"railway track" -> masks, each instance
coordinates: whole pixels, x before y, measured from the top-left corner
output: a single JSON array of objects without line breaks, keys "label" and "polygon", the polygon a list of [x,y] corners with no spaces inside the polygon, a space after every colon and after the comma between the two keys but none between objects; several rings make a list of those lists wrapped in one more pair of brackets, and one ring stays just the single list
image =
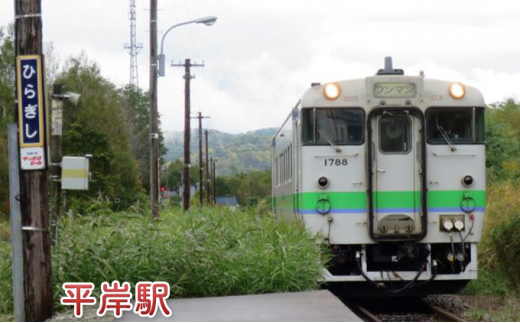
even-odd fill
[{"label": "railway track", "polygon": [[458,315],[449,311],[438,305],[435,305],[421,299],[398,298],[394,299],[376,299],[360,301],[346,300],[342,301],[361,318],[365,321],[370,322],[459,322],[464,322],[464,319]]}]

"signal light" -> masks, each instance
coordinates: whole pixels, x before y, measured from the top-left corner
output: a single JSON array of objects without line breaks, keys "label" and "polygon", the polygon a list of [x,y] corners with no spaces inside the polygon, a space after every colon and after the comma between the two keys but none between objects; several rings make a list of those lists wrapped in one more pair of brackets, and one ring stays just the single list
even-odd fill
[{"label": "signal light", "polygon": [[166,191],[166,187],[164,186],[162,186],[161,189],[162,192],[165,192]]}]

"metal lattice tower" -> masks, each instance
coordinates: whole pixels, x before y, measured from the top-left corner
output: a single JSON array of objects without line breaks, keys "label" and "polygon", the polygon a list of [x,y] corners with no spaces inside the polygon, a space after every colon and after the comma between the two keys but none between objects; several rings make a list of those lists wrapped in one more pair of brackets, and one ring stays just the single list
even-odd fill
[{"label": "metal lattice tower", "polygon": [[130,0],[129,2],[130,6],[129,10],[130,30],[130,44],[126,43],[125,42],[124,47],[130,55],[130,75],[129,84],[138,87],[138,67],[137,56],[142,48],[143,47],[142,43],[136,43],[136,5],[135,0]]}]

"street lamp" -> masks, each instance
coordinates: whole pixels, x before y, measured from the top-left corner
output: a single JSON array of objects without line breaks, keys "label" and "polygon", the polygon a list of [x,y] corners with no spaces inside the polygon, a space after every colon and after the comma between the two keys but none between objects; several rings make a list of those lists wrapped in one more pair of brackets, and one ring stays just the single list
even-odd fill
[{"label": "street lamp", "polygon": [[159,62],[159,66],[158,75],[162,77],[165,76],[165,56],[163,50],[164,40],[167,34],[173,29],[180,26],[189,24],[194,23],[200,24],[201,23],[207,26],[211,26],[212,25],[216,22],[217,18],[218,17],[212,16],[207,16],[209,17],[205,17],[177,24],[169,28],[163,35],[161,41],[161,49],[160,54],[158,57]]}]

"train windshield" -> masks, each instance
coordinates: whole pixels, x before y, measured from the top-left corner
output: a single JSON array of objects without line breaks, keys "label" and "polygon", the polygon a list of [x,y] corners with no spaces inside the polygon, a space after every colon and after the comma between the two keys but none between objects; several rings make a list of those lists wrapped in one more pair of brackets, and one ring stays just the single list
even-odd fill
[{"label": "train windshield", "polygon": [[364,126],[363,128],[364,112],[362,109],[354,108],[336,108],[332,109],[319,108],[315,109],[302,109],[302,140],[303,144],[329,145],[332,142],[337,145],[357,145],[364,143]]},{"label": "train windshield", "polygon": [[428,143],[433,144],[467,144],[484,143],[484,108],[432,108],[427,110],[426,116],[427,124]]}]

